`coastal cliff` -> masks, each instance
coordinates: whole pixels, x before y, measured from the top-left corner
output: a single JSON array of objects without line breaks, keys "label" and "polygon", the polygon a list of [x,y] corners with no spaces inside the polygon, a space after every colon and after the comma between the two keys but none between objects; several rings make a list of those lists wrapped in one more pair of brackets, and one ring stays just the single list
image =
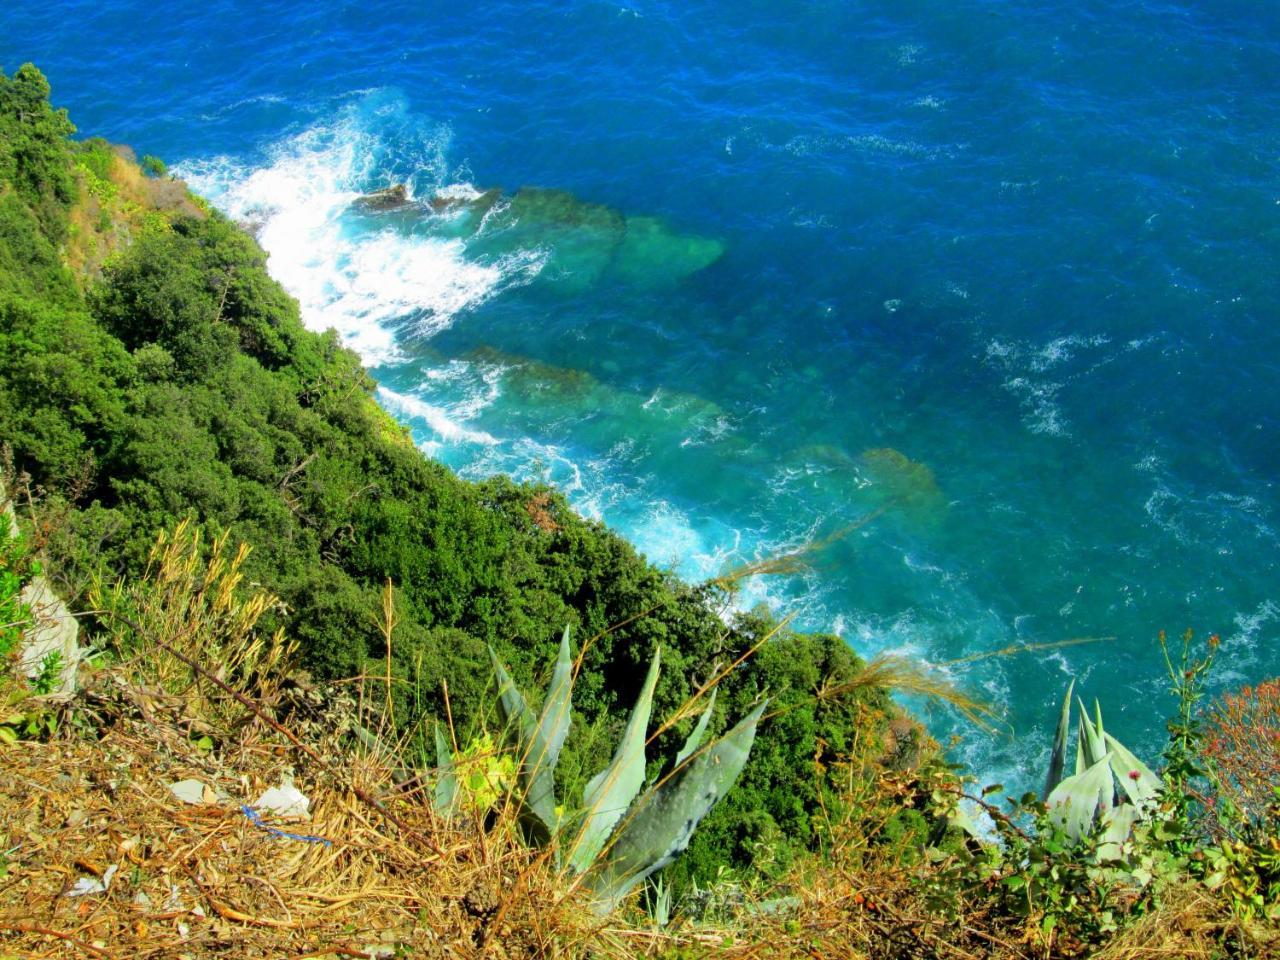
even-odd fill
[{"label": "coastal cliff", "polygon": [[[1274,949],[1275,811],[1267,806],[1209,824],[1200,721],[1192,709],[1213,656],[1188,653],[1171,679],[1181,701],[1155,807],[1132,812],[1123,838],[1102,837],[1092,809],[1072,836],[1034,795],[1003,805],[954,768],[888,694],[893,687],[983,712],[942,681],[897,658],[862,661],[839,637],[795,633],[765,614],[733,611],[741,570],[692,586],[655,567],[606,527],[578,516],[555,490],[500,478],[468,483],[425,455],[375,400],[373,380],[333,333],[308,332],[254,239],[164,172],[163,164],[100,140],[81,140],[30,64],[0,79],[0,444],[19,529],[0,531],[0,649],[8,658],[39,629],[33,595],[70,606],[89,654],[48,648],[36,670],[4,671],[0,789],[0,953],[123,956],[868,957],[1264,956]],[[553,742],[558,763],[539,785],[542,822],[573,821],[575,799],[605,792],[622,756],[644,804],[699,811],[674,825],[666,852],[689,848],[652,883],[605,915],[567,864],[576,851],[526,817],[529,746]],[[701,798],[661,794],[704,735],[735,748],[704,752]],[[1109,813],[1115,747],[1092,767],[1108,777],[1091,801]],[[1081,723],[1081,755],[1105,742],[1100,714]],[[514,690],[548,692],[527,704]]]}]

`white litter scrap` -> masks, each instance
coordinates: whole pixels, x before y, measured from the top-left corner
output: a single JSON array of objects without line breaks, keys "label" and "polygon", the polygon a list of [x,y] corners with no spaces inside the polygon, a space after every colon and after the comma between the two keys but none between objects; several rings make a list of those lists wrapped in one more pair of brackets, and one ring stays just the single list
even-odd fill
[{"label": "white litter scrap", "polygon": [[280,786],[271,788],[264,792],[252,806],[261,813],[269,813],[282,818],[309,818],[310,799],[296,788],[290,779],[285,779]]},{"label": "white litter scrap", "polygon": [[170,790],[176,798],[187,804],[196,805],[213,802],[215,798],[211,789],[202,781],[195,779],[186,779],[169,785]]},{"label": "white litter scrap", "polygon": [[118,869],[117,865],[110,865],[103,873],[100,879],[88,877],[80,878],[65,895],[68,897],[74,897],[106,893]]}]

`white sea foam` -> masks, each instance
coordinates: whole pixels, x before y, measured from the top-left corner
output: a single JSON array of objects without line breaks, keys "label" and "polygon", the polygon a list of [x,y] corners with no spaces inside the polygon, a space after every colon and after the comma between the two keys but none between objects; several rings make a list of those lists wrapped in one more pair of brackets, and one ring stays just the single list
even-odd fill
[{"label": "white sea foam", "polygon": [[1265,600],[1257,606],[1252,613],[1238,612],[1234,618],[1235,632],[1224,642],[1224,646],[1233,651],[1233,658],[1241,654],[1256,654],[1259,636],[1269,624],[1280,622],[1280,605],[1273,600]]},{"label": "white sea foam", "polygon": [[476,443],[490,446],[499,443],[498,439],[487,432],[469,429],[451,417],[446,410],[416,397],[395,392],[381,385],[378,389],[378,396],[384,406],[406,419],[423,423],[441,440],[451,443]]},{"label": "white sea foam", "polygon": [[268,105],[281,104],[286,102],[286,98],[272,94],[262,94],[238,100],[211,112],[200,114],[200,119],[207,121],[213,121],[247,106]]},{"label": "white sea foam", "polygon": [[[1116,358],[1115,352],[1105,352],[1111,340],[1103,335],[1088,336],[1073,334],[1055,338],[1041,345],[995,337],[984,345],[986,363],[1009,373],[1001,386],[1018,399],[1024,412],[1023,419],[1030,432],[1052,436],[1070,435],[1070,423],[1060,404],[1059,394],[1069,383],[1086,377]],[[1133,351],[1144,344],[1134,341],[1123,349]],[[1077,358],[1084,358],[1089,364],[1076,363]]]},{"label": "white sea foam", "polygon": [[350,216],[351,203],[363,192],[386,183],[380,167],[386,154],[397,152],[412,159],[414,169],[403,179],[425,181],[449,195],[470,196],[476,191],[468,184],[449,183],[446,153],[449,142],[448,128],[434,128],[410,144],[384,144],[373,131],[393,105],[369,113],[359,101],[343,111],[338,120],[311,128],[269,148],[264,163],[253,165],[225,157],[180,163],[174,170],[231,217],[256,226],[259,242],[270,255],[269,271],[299,301],[304,322],[312,329],[334,329],[372,367],[400,362],[393,331],[408,322],[419,335],[429,335],[449,325],[458,314],[481,303],[508,286],[529,281],[541,268],[545,257],[537,250],[520,251],[493,263],[471,261],[461,240],[426,236],[395,228],[373,229]]}]

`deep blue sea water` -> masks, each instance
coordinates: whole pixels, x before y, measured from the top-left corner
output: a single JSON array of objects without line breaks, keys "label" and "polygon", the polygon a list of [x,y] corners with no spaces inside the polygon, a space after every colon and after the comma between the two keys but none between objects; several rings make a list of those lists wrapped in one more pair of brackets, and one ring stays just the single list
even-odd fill
[{"label": "deep blue sea water", "polygon": [[[230,214],[256,226],[276,276],[300,299],[308,325],[337,328],[375,370],[384,403],[410,425],[424,450],[472,477],[497,471],[552,480],[585,513],[613,524],[655,560],[693,578],[818,541],[810,574],[749,584],[740,600],[796,612],[802,627],[840,632],[860,651],[899,650],[940,665],[1014,645],[1105,637],[1093,644],[979,660],[949,668],[1006,718],[1006,734],[968,733],[960,754],[988,777],[1034,786],[1048,750],[1050,718],[1070,676],[1101,701],[1111,730],[1149,755],[1158,751],[1169,702],[1154,638],[1158,628],[1222,634],[1218,688],[1280,673],[1280,122],[1280,5],[1242,0],[703,2],[374,3],[7,0],[0,9],[0,66],[36,61],[81,129],[162,157]],[[407,181],[421,210],[378,215],[350,209],[358,193]],[[462,202],[496,186],[503,197],[481,211]],[[930,716],[940,736],[964,726],[941,710]]]}]

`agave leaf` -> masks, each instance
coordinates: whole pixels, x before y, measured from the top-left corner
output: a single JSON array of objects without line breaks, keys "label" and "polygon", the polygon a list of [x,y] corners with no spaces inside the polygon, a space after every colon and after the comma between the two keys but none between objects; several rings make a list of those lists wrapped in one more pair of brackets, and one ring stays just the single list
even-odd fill
[{"label": "agave leaf", "polygon": [[434,727],[434,735],[437,765],[437,779],[434,794],[434,805],[437,812],[446,816],[451,812],[456,801],[459,787],[453,757],[449,745],[438,724]]},{"label": "agave leaf", "polygon": [[645,793],[634,811],[616,831],[614,842],[590,877],[589,883],[596,897],[595,910],[601,914],[611,912],[636,885],[665,865],[686,848],[697,824],[732,785],[747,760],[758,723],[767,704],[762,703],[726,735],[698,753],[665,784]]},{"label": "agave leaf", "polygon": [[569,726],[569,702],[571,691],[571,661],[568,650],[568,629],[565,630],[542,714],[536,719],[507,671],[491,648],[489,652],[499,684],[499,707],[505,723],[516,731],[520,753],[519,774],[523,791],[519,817],[538,843],[547,842],[558,826],[554,794],[554,767]]},{"label": "agave leaf", "polygon": [[1104,829],[1095,857],[1098,862],[1118,860],[1123,858],[1123,844],[1129,837],[1134,826],[1140,818],[1139,811],[1131,804],[1121,804],[1110,811],[1103,817]]},{"label": "agave leaf", "polygon": [[652,660],[643,686],[611,763],[588,783],[583,794],[584,817],[566,861],[569,868],[578,873],[585,872],[599,854],[613,828],[640,791],[645,778],[645,736],[651,713],[653,696],[660,669],[660,648]]},{"label": "agave leaf", "polygon": [[[356,737],[369,753],[383,760],[395,759],[396,753],[390,749],[373,733],[358,722],[353,722],[352,730]],[[395,765],[391,771],[392,780],[397,784],[403,784],[411,780],[415,775],[413,771],[402,765]]]},{"label": "agave leaf", "polygon": [[700,717],[694,729],[677,755],[674,769],[678,769],[700,746],[705,736],[708,725],[713,712],[718,688],[713,688],[706,707]]},{"label": "agave leaf", "polygon": [[1103,725],[1100,703],[1095,697],[1095,731],[1100,739],[1105,743],[1105,733]]},{"label": "agave leaf", "polygon": [[570,630],[567,625],[563,633],[551,681],[538,725],[538,745],[542,750],[532,758],[538,766],[544,765],[550,769],[554,769],[570,726],[572,677],[572,660],[570,650]]},{"label": "agave leaf", "polygon": [[1087,768],[1085,772],[1065,779],[1051,792],[1047,800],[1048,813],[1052,822],[1064,831],[1069,839],[1075,844],[1087,836],[1095,817],[1111,808],[1110,795],[1113,788],[1109,756],[1105,755],[1101,760]]},{"label": "agave leaf", "polygon": [[1093,766],[1103,757],[1106,752],[1103,739],[1099,731],[1093,726],[1083,702],[1077,698],[1081,714],[1080,723],[1081,736],[1085,743],[1085,756],[1088,766]]},{"label": "agave leaf", "polygon": [[1074,677],[1070,683],[1062,705],[1060,717],[1053,744],[1044,795],[1047,797],[1062,779],[1064,770],[1066,749],[1070,726],[1071,698],[1075,682]]},{"label": "agave leaf", "polygon": [[532,739],[536,725],[532,714],[524,698],[508,672],[490,646],[489,654],[499,686],[499,708],[504,724],[514,727],[517,738],[522,744]]},{"label": "agave leaf", "polygon": [[1087,769],[1089,765],[1085,755],[1085,739],[1082,725],[1081,730],[1081,735],[1077,736],[1076,749],[1075,775],[1082,775]]},{"label": "agave leaf", "polygon": [[1106,743],[1110,751],[1111,764],[1115,777],[1130,800],[1142,813],[1146,813],[1164,787],[1161,779],[1154,773],[1139,759],[1110,734],[1105,734]]}]

